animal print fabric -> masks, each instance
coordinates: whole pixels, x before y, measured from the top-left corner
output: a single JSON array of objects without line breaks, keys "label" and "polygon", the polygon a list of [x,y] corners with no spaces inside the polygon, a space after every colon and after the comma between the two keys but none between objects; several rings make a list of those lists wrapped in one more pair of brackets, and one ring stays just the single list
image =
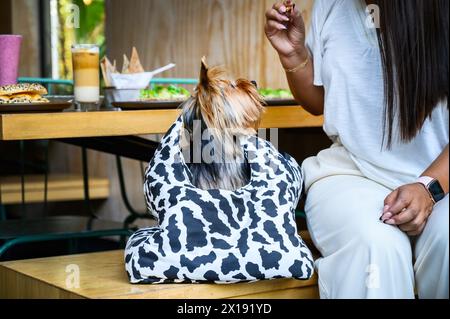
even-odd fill
[{"label": "animal print fabric", "polygon": [[281,278],[309,279],[313,273],[313,261],[310,251],[298,235],[295,219],[295,210],[301,194],[302,182],[301,169],[294,159],[287,155],[283,156],[267,141],[254,137],[249,138],[241,142],[251,168],[251,180],[248,185],[235,191],[215,190],[201,190],[191,184],[190,173],[184,159],[180,145],[180,133],[183,126],[181,117],[170,129],[155,154],[146,173],[144,190],[149,209],[157,219],[159,227],[139,230],[128,241],[125,253],[126,270],[132,283],[199,283],[204,282],[231,283]]}]

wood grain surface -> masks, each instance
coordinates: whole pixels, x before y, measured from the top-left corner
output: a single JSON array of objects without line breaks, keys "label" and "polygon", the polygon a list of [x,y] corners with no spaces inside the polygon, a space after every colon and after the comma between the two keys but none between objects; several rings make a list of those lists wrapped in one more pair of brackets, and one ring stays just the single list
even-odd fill
[{"label": "wood grain surface", "polygon": [[[145,110],[143,111],[115,111],[93,112],[74,112],[27,114],[0,114],[0,140],[10,141],[17,140],[32,140],[85,137],[102,137],[159,134],[164,134],[175,121],[180,114],[181,110]],[[261,128],[288,128],[321,127],[323,123],[323,118],[319,116],[313,116],[298,106],[281,106],[279,107],[267,107],[261,122]]]},{"label": "wood grain surface", "polygon": [[[288,279],[255,282],[229,285],[200,284],[139,285],[130,285],[125,271],[123,251],[107,252],[8,262],[0,263],[0,298],[77,298],[100,299],[222,299],[227,298],[264,299],[313,299],[318,297],[317,277],[315,275],[311,280],[303,281]],[[75,277],[69,277],[71,273]]]},{"label": "wood grain surface", "polygon": [[[180,77],[197,78],[200,67],[200,60],[203,55],[207,56],[209,63],[223,65],[236,77],[243,77],[257,81],[260,87],[288,88],[287,83],[276,53],[264,35],[265,11],[274,4],[274,0],[137,0],[130,1],[107,0],[106,5],[107,14],[106,29],[108,47],[107,51],[110,58],[121,64],[123,53],[129,54],[133,45],[138,48],[145,68],[149,70],[172,62],[178,64],[175,69],[162,75],[168,77]],[[312,0],[295,1],[304,13],[305,21],[309,24]]]}]

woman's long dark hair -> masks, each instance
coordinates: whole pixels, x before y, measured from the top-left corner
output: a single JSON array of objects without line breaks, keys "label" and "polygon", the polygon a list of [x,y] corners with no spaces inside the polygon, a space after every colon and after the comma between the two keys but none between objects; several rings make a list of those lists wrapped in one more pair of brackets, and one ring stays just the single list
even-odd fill
[{"label": "woman's long dark hair", "polygon": [[398,120],[400,142],[409,142],[416,136],[439,103],[448,99],[449,85],[449,0],[375,0],[369,1],[379,6],[380,18],[380,26],[378,34],[384,74],[385,96],[385,135],[384,142],[391,148],[394,137],[395,120]]}]

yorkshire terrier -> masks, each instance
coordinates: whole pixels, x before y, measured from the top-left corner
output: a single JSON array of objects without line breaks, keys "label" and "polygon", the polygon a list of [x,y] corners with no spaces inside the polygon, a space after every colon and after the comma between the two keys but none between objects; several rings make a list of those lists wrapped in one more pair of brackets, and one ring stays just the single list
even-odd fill
[{"label": "yorkshire terrier", "polygon": [[[189,158],[184,158],[191,172],[192,184],[196,187],[204,190],[219,189],[234,191],[250,183],[250,167],[240,143],[240,139],[256,134],[264,110],[262,98],[257,90],[256,83],[243,79],[234,81],[229,78],[226,71],[221,67],[208,67],[204,57],[201,65],[200,80],[194,94],[183,106],[182,115],[185,131],[187,136],[183,136],[183,154],[195,154]],[[205,158],[209,156],[213,158]]]}]

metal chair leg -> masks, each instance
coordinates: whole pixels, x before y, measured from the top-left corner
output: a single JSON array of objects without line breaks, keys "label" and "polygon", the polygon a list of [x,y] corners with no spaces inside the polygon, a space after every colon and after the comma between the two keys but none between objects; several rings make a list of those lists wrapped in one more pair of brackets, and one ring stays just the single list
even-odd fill
[{"label": "metal chair leg", "polygon": [[25,147],[25,143],[22,139],[19,144],[20,146],[20,163],[21,183],[21,209],[22,217],[23,219],[26,215],[25,194]]},{"label": "metal chair leg", "polygon": [[76,238],[72,238],[68,240],[68,250],[70,255],[78,252],[78,240]]},{"label": "metal chair leg", "polygon": [[139,212],[132,206],[127,194],[124,176],[122,164],[120,156],[116,156],[116,161],[118,170],[118,174],[120,187],[121,195],[125,205],[130,214],[124,221],[124,226],[127,228],[138,219],[153,219],[151,215],[149,214]]},{"label": "metal chair leg", "polygon": [[83,177],[84,197],[84,201],[86,212],[93,218],[97,218],[97,217],[94,212],[91,205],[89,189],[89,175],[88,164],[87,149],[83,147],[82,150],[82,159]]},{"label": "metal chair leg", "polygon": [[3,204],[0,204],[0,221],[5,221],[7,217],[6,216],[6,212],[5,208]]},{"label": "metal chair leg", "polygon": [[2,191],[2,185],[0,181],[0,221],[2,221],[6,220],[6,212],[4,204],[3,206]]},{"label": "metal chair leg", "polygon": [[[2,201],[0,197],[0,221],[5,220],[6,220],[6,212],[5,205],[2,204]],[[1,185],[0,184],[0,194],[2,190]]]},{"label": "metal chair leg", "polygon": [[45,169],[44,180],[44,216],[48,216],[48,185],[49,165],[49,142],[47,139],[46,143],[45,148],[45,160],[44,158],[45,163],[44,166],[45,164],[44,171]]}]

